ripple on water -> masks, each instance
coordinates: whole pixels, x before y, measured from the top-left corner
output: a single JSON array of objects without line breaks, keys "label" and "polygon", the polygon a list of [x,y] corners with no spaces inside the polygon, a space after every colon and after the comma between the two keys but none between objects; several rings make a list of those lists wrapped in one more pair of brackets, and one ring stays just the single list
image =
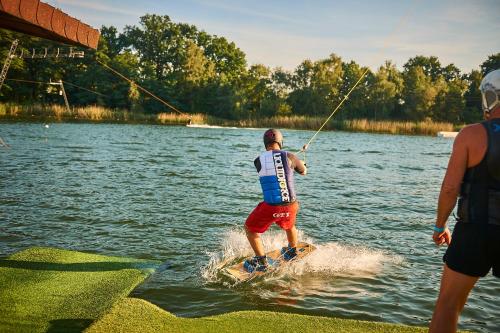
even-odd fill
[{"label": "ripple on water", "polygon": [[[213,267],[225,260],[235,260],[252,254],[243,231],[244,221],[260,199],[260,189],[252,161],[261,149],[262,130],[117,125],[55,124],[46,129],[38,124],[0,124],[0,133],[12,148],[0,151],[0,253],[9,254],[34,245],[62,247],[112,255],[152,258],[170,262],[172,268],[156,274],[133,293],[181,316],[201,316],[244,309],[277,310],[370,320],[378,320],[425,326],[430,318],[439,286],[444,249],[433,246],[429,229],[434,220],[436,200],[453,142],[429,137],[414,137],[332,132],[321,132],[321,139],[314,142],[307,154],[308,176],[295,178],[301,206],[297,222],[302,238],[317,245],[319,250],[303,261],[287,266],[276,275],[245,285],[235,285],[221,277]],[[462,315],[460,328],[476,331],[495,332],[500,326],[498,315],[499,280],[486,277],[477,284]],[[307,131],[285,131],[287,148],[300,148],[314,133]],[[279,248],[287,242],[283,232],[273,226],[263,237],[266,248]]]}]

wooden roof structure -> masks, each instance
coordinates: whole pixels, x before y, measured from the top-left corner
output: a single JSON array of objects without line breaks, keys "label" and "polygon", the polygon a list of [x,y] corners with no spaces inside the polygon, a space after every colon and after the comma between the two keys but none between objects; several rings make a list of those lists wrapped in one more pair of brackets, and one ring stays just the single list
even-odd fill
[{"label": "wooden roof structure", "polygon": [[0,28],[3,28],[16,31],[30,35],[68,44],[81,46],[96,49],[98,44],[100,34],[99,30],[95,29],[88,25],[52,6],[38,0],[0,0]]}]

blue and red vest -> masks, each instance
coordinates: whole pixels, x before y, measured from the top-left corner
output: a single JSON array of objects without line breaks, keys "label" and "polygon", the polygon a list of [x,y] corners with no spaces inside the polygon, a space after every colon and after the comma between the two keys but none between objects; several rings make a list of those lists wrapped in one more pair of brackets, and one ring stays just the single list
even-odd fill
[{"label": "blue and red vest", "polygon": [[274,150],[270,151],[266,151],[259,156],[258,161],[260,165],[260,169],[257,167],[264,199],[264,202],[273,205],[281,205],[291,203],[297,200],[296,198],[294,182],[293,169],[288,158],[288,154],[286,151],[278,150]]}]

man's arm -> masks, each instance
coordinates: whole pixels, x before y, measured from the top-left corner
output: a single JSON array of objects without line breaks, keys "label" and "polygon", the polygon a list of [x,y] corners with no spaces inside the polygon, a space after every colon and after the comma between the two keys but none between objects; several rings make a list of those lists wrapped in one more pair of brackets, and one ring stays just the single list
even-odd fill
[{"label": "man's arm", "polygon": [[307,173],[307,168],[302,160],[299,159],[296,155],[292,153],[288,153],[288,157],[292,164],[291,164],[294,170],[300,174],[302,175],[306,175]]},{"label": "man's arm", "polygon": [[446,223],[456,204],[457,198],[460,193],[460,189],[463,178],[467,168],[468,160],[467,138],[470,132],[470,128],[462,130],[457,136],[454,143],[452,153],[449,161],[448,166],[441,188],[439,195],[436,222],[436,227],[446,229],[442,232],[434,232],[433,239],[437,245],[441,245],[445,243],[449,244],[451,241],[450,231],[446,228]]},{"label": "man's arm", "polygon": [[260,159],[258,156],[254,161],[254,165],[258,173],[259,171],[260,173],[261,168],[262,168],[261,164]]}]

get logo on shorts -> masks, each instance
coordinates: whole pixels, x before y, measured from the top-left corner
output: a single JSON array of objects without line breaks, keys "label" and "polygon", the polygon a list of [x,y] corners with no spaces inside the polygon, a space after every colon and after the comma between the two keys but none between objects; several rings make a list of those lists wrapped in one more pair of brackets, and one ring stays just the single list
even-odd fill
[{"label": "get logo on shorts", "polygon": [[282,213],[273,213],[273,217],[275,218],[279,218],[288,217],[290,216],[290,213],[288,212],[284,212]]}]

